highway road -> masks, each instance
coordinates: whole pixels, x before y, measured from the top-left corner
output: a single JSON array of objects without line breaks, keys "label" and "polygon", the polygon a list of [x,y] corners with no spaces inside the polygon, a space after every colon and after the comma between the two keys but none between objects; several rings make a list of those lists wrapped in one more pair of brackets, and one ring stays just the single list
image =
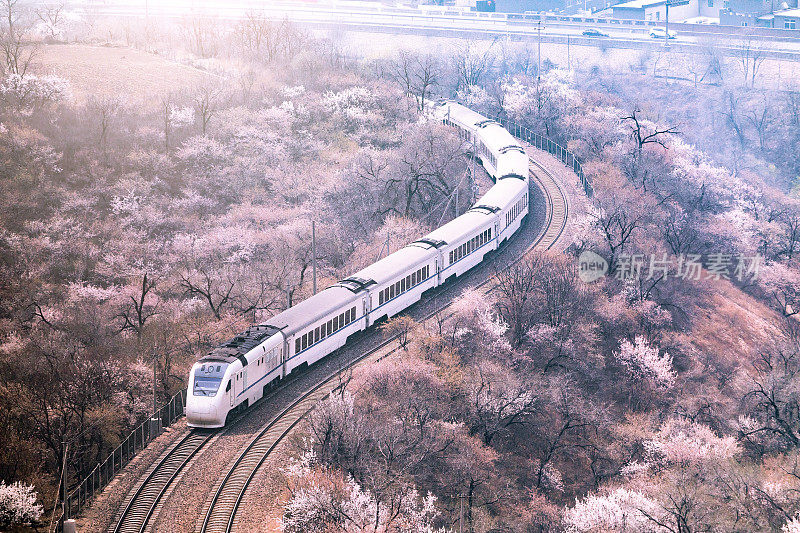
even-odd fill
[{"label": "highway road", "polygon": [[[139,0],[132,2],[109,2],[91,7],[74,4],[88,16],[150,17],[154,18],[183,19],[194,17],[208,17],[219,20],[240,20],[255,10],[274,20],[287,20],[316,27],[333,27],[364,31],[451,37],[480,38],[505,38],[511,40],[536,40],[585,46],[636,49],[654,49],[667,46],[676,51],[699,52],[712,45],[724,55],[737,55],[745,48],[757,49],[765,57],[795,61],[800,61],[800,31],[768,30],[753,29],[751,33],[743,34],[741,28],[719,26],[670,24],[671,29],[679,28],[678,38],[668,41],[650,38],[650,28],[664,25],[650,22],[612,19],[605,17],[577,17],[547,14],[530,15],[449,11],[422,11],[417,9],[368,6],[364,3],[286,1],[269,3],[269,8],[252,0],[225,2],[190,0]],[[594,37],[581,35],[586,28],[598,28],[609,37]]]}]

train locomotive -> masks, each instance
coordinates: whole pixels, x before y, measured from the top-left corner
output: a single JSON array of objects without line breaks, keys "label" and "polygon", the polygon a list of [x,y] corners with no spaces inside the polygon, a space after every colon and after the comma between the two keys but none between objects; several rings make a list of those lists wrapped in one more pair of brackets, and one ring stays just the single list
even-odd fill
[{"label": "train locomotive", "polygon": [[347,343],[348,338],[382,320],[393,316],[420,300],[423,293],[465,273],[484,260],[485,256],[518,231],[528,211],[529,195],[528,175],[529,161],[523,147],[500,124],[456,103],[442,102],[434,105],[433,113],[446,124],[457,129],[460,137],[496,183],[465,213],[420,239],[260,324],[254,325],[199,359],[191,369],[187,394],[186,414],[189,427],[216,428],[224,426],[230,418],[254,403],[287,376],[316,362]]}]

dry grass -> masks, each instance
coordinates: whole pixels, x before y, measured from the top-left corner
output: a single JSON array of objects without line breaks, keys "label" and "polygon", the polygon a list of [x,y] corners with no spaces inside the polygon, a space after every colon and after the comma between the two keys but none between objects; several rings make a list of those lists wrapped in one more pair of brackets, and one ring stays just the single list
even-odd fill
[{"label": "dry grass", "polygon": [[46,45],[41,47],[36,55],[35,69],[37,73],[58,75],[69,80],[77,103],[84,102],[90,95],[107,96],[119,95],[130,105],[146,107],[157,105],[162,94],[196,86],[217,77],[190,66],[180,64],[149,53],[129,48],[95,46],[74,44],[70,45]]},{"label": "dry grass", "polygon": [[713,354],[715,359],[732,369],[749,363],[753,354],[758,349],[769,345],[780,336],[781,317],[773,310],[742,291],[728,281],[717,281],[709,284],[708,296],[701,301],[693,318],[692,341],[701,352]]}]

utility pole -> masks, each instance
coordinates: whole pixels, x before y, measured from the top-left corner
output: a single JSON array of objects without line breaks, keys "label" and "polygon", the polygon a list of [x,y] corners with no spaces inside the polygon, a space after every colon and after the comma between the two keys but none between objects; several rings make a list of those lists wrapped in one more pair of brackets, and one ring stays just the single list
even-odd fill
[{"label": "utility pole", "polygon": [[67,448],[68,444],[66,441],[62,441],[63,452],[62,465],[62,523],[66,520],[67,516],[66,515],[67,487]]},{"label": "utility pole", "polygon": [[570,46],[570,37],[571,36],[567,35],[567,51],[568,67],[568,71],[571,71],[571,65]]},{"label": "utility pole", "polygon": [[316,249],[315,226],[315,222],[316,221],[312,220],[312,255],[313,287],[313,294],[315,295],[317,292],[317,266]]},{"label": "utility pole", "polygon": [[544,28],[541,20],[537,22],[536,26],[538,38],[537,57],[537,78],[541,78],[541,32]]},{"label": "utility pole", "polygon": [[459,533],[462,533],[463,529],[463,499],[463,495],[459,495],[460,504],[459,523]]},{"label": "utility pole", "polygon": [[666,9],[665,18],[665,41],[668,45],[670,39],[669,32],[669,8],[672,7],[687,5],[689,4],[689,0],[667,0],[665,4]]},{"label": "utility pole", "polygon": [[158,361],[157,357],[157,353],[154,353],[153,360],[153,402],[154,414],[157,412],[158,408],[157,396],[156,392],[157,370],[157,365]]}]

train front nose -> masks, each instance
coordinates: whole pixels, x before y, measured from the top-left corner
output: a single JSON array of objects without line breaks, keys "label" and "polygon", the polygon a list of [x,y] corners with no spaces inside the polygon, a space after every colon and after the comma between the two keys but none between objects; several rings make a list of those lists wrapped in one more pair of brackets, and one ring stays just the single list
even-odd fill
[{"label": "train front nose", "polygon": [[186,413],[187,422],[190,427],[213,428],[222,427],[225,421],[224,417],[224,413],[221,413],[216,404],[214,397],[203,397],[195,396],[190,394],[187,398]]}]

